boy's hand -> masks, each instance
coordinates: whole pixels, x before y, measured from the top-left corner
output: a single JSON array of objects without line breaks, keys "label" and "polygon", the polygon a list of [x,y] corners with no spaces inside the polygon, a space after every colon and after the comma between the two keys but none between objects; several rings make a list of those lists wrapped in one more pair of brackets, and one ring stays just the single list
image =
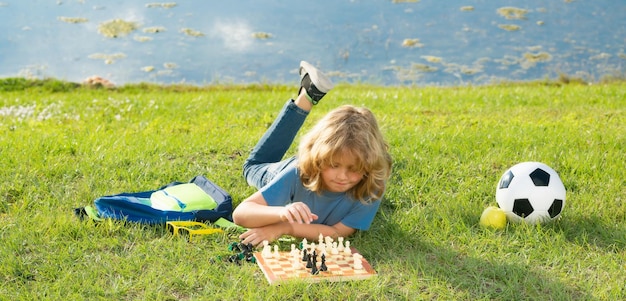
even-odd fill
[{"label": "boy's hand", "polygon": [[295,202],[283,207],[279,213],[281,220],[291,223],[296,223],[303,224],[301,223],[309,224],[313,221],[319,217],[317,215],[312,213],[309,207],[305,204],[301,202]]},{"label": "boy's hand", "polygon": [[250,243],[256,247],[262,244],[264,240],[271,242],[277,239],[281,236],[285,234],[284,223],[275,224],[257,228],[252,228],[248,230],[239,236],[242,243],[246,244]]}]

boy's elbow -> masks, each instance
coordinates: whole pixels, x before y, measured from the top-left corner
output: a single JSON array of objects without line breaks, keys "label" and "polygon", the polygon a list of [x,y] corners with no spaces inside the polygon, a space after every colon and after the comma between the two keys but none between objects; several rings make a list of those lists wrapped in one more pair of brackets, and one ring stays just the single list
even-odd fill
[{"label": "boy's elbow", "polygon": [[242,210],[241,208],[237,208],[233,211],[232,218],[234,223],[240,226],[248,228],[253,226],[251,223],[252,218],[247,214],[246,213],[247,210]]},{"label": "boy's elbow", "polygon": [[233,214],[233,221],[236,225],[244,227],[248,227],[246,222],[244,218],[239,217],[235,217]]},{"label": "boy's elbow", "polygon": [[241,226],[245,227],[245,217],[243,216],[242,215],[239,210],[238,211],[237,208],[233,211],[232,216],[233,222],[238,225]]}]

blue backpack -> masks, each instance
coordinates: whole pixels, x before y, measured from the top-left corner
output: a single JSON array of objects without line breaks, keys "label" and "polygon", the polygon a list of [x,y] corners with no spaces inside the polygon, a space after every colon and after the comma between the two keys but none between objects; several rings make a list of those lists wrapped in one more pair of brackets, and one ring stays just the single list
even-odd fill
[{"label": "blue backpack", "polygon": [[189,183],[177,182],[166,185],[156,190],[132,193],[124,193],[96,198],[94,203],[95,209],[89,206],[75,209],[75,213],[81,217],[88,216],[93,219],[107,218],[149,224],[159,224],[171,221],[196,221],[213,223],[221,219],[232,221],[232,197],[220,187],[203,176],[196,176]]}]

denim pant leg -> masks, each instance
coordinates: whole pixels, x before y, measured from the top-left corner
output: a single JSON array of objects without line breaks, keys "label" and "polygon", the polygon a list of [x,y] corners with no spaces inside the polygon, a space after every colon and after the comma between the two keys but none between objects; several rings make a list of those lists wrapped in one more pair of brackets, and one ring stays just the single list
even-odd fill
[{"label": "denim pant leg", "polygon": [[272,178],[295,160],[295,156],[282,161],[286,152],[292,144],[297,133],[303,124],[309,112],[302,109],[295,105],[294,101],[290,99],[283,107],[279,114],[254,148],[244,164],[243,169],[243,174],[245,178],[250,185],[259,189],[271,181]]}]

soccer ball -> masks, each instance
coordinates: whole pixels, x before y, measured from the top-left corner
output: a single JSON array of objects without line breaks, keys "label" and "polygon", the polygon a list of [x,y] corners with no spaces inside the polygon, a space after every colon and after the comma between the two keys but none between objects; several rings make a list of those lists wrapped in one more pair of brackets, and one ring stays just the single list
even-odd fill
[{"label": "soccer ball", "polygon": [[499,206],[506,214],[508,219],[513,222],[519,222],[523,221],[532,224],[548,222],[557,219],[560,215],[565,204],[566,191],[564,186],[556,171],[543,163],[535,162],[524,162],[515,165],[508,169],[502,176],[497,186],[496,193],[496,200]]}]

